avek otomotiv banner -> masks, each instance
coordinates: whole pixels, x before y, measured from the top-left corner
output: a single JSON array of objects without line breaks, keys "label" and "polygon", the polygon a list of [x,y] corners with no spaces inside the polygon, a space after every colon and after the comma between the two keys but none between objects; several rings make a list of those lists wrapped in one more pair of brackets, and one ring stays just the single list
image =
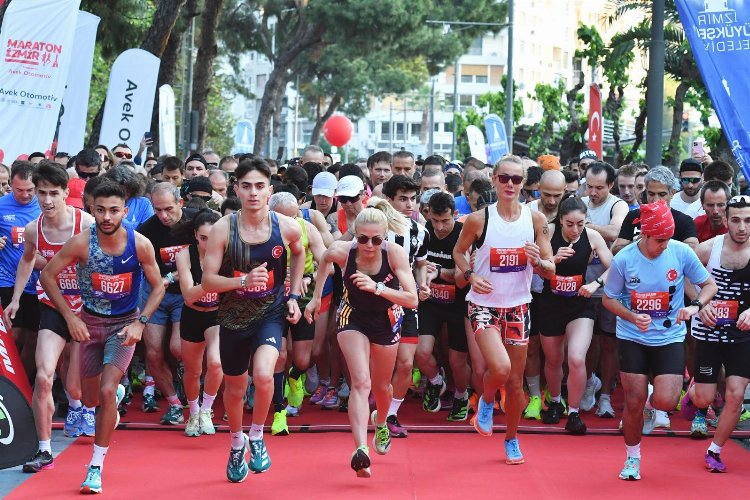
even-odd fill
[{"label": "avek otomotiv banner", "polygon": [[0,32],[0,45],[2,49],[0,60],[0,160],[8,164],[21,154],[26,154],[36,151],[46,152],[50,149],[57,123],[71,61],[74,56],[73,40],[76,28],[80,0],[13,0],[7,9]]}]

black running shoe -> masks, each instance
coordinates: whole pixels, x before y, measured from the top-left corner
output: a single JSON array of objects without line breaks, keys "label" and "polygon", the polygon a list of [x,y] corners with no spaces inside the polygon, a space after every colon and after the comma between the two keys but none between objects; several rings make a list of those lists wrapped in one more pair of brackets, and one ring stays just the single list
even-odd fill
[{"label": "black running shoe", "polygon": [[440,398],[447,388],[444,380],[440,385],[432,384],[428,381],[424,392],[423,403],[423,409],[428,412],[438,412],[441,408],[441,403]]},{"label": "black running shoe", "polygon": [[554,402],[549,403],[548,409],[546,411],[542,411],[542,420],[544,424],[558,424],[560,420],[564,413],[565,409],[561,402]]},{"label": "black running shoe", "polygon": [[581,419],[578,412],[573,412],[568,414],[565,430],[569,432],[574,435],[582,435],[586,434],[587,428],[585,424]]},{"label": "black running shoe", "polygon": [[367,446],[362,446],[357,448],[353,454],[351,460],[351,467],[356,473],[358,477],[367,478],[371,476],[370,466],[371,464]]},{"label": "black running shoe", "polygon": [[34,456],[33,458],[24,464],[22,469],[24,473],[36,473],[46,469],[53,468],[54,466],[52,454],[48,452],[39,450]]}]

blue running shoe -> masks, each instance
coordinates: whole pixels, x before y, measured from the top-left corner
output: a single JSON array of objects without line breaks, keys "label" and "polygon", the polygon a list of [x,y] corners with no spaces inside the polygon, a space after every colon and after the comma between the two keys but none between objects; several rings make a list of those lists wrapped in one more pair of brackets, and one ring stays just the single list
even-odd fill
[{"label": "blue running shoe", "polygon": [[83,406],[75,409],[69,407],[64,425],[64,435],[73,438],[80,436],[82,431],[81,430],[83,415]]},{"label": "blue running shoe", "polygon": [[81,430],[81,434],[85,436],[92,437],[95,435],[95,427],[96,425],[95,412],[83,408],[82,413]]},{"label": "blue running shoe", "polygon": [[249,465],[250,465],[250,470],[255,473],[262,473],[268,470],[271,465],[271,460],[264,443],[263,439],[255,440],[250,441],[251,457]]},{"label": "blue running shoe", "polygon": [[620,479],[633,481],[641,479],[640,472],[640,464],[641,460],[637,458],[628,457],[625,462],[624,466],[619,476]]},{"label": "blue running shoe", "polygon": [[83,494],[97,494],[102,492],[101,467],[93,466],[89,466],[86,477],[80,488],[80,492]]},{"label": "blue running shoe", "polygon": [[243,446],[240,450],[231,449],[226,470],[228,481],[236,483],[244,481],[249,473],[247,458],[248,448],[249,450],[247,435],[243,435],[244,441]]},{"label": "blue running shoe", "polygon": [[517,438],[512,438],[514,439],[504,441],[506,456],[506,464],[513,465],[518,465],[524,463],[524,458],[522,453],[520,449],[519,443]]},{"label": "blue running shoe", "polygon": [[484,401],[484,398],[480,395],[478,399],[478,405],[477,414],[473,417],[472,422],[478,433],[484,436],[491,436],[493,431],[493,403],[488,403]]}]

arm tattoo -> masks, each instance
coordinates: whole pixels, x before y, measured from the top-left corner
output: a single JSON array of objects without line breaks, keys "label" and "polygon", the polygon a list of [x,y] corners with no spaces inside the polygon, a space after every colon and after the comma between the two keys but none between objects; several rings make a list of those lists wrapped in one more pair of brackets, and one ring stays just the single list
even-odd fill
[{"label": "arm tattoo", "polygon": [[545,222],[542,229],[543,230],[543,234],[548,235],[549,233],[548,224],[549,223]]}]

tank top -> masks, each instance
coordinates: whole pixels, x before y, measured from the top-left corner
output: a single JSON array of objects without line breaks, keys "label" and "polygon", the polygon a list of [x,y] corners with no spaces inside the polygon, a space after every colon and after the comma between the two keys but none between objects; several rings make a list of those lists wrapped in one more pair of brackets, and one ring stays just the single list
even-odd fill
[{"label": "tank top", "polygon": [[[72,263],[65,267],[57,277],[57,284],[64,298],[71,310],[75,313],[79,313],[81,308],[81,296],[76,273],[76,264]],[[47,239],[43,231],[43,221],[44,215],[42,214],[37,220],[37,249],[48,262],[61,250],[65,242],[52,242]],[[67,239],[81,232],[82,211],[74,207],[74,221],[73,228],[70,235]],[[37,281],[36,287],[38,299],[40,302],[54,309],[57,309],[49,298],[39,282]]]},{"label": "tank top", "polygon": [[510,308],[529,303],[531,299],[530,289],[533,273],[533,268],[527,258],[524,248],[525,242],[535,242],[534,226],[530,208],[525,205],[520,205],[521,211],[519,216],[515,221],[509,222],[503,219],[498,212],[498,204],[494,203],[488,207],[485,213],[485,228],[476,251],[475,271],[490,281],[494,290],[488,294],[477,294],[472,288],[467,295],[467,299],[475,304],[487,307]]},{"label": "tank top", "polygon": [[[592,206],[588,196],[581,199],[587,207],[586,221],[602,226],[610,224],[613,208],[616,203],[625,202],[615,195],[609,194],[606,200],[600,205],[596,207]],[[594,253],[593,257],[588,267],[585,278],[587,283],[594,281],[602,275],[606,269],[601,263],[597,255]],[[603,294],[603,287],[599,287],[592,295],[592,297],[601,298]]]},{"label": "tank top", "polygon": [[[563,260],[556,265],[556,275],[550,280],[544,280],[544,294],[550,294],[560,297],[578,298],[578,291],[584,283],[584,277],[592,250],[587,232],[585,228],[579,238],[573,245],[574,255]],[[562,227],[557,227],[551,239],[551,244],[554,255],[562,247],[570,245],[562,236]]]},{"label": "tank top", "polygon": [[240,235],[239,226],[241,210],[229,217],[229,234],[220,271],[220,276],[231,277],[239,277],[247,274],[265,262],[269,275],[268,282],[263,286],[257,286],[246,289],[237,289],[221,294],[220,299],[218,317],[219,323],[226,328],[234,330],[246,329],[255,323],[271,318],[281,317],[282,311],[286,271],[287,251],[282,237],[277,214],[269,211],[270,234],[265,242],[253,244],[244,241]]},{"label": "tank top", "polygon": [[707,269],[717,284],[718,290],[712,301],[717,317],[716,327],[710,328],[702,323],[698,315],[693,318],[691,335],[697,339],[712,342],[733,343],[750,341],[750,333],[739,330],[736,326],[736,322],[740,314],[750,307],[750,261],[744,268],[736,270],[725,269],[721,265],[721,256],[725,235],[721,235],[714,238],[712,249],[708,262]]},{"label": "tank top", "polygon": [[137,256],[135,232],[132,227],[124,225],[127,235],[127,241],[124,252],[120,255],[114,256],[104,253],[99,244],[96,225],[92,224],[90,230],[90,239],[88,259],[85,265],[77,264],[77,275],[80,288],[83,307],[96,314],[106,316],[122,316],[133,312],[137,309],[142,274],[142,270]]},{"label": "tank top", "polygon": [[[198,249],[196,244],[190,244],[188,248],[190,260],[190,269],[193,282],[195,286],[200,285],[202,281],[202,269]],[[192,304],[199,307],[208,308],[216,307],[219,303],[219,294],[216,292],[207,292]]]}]

